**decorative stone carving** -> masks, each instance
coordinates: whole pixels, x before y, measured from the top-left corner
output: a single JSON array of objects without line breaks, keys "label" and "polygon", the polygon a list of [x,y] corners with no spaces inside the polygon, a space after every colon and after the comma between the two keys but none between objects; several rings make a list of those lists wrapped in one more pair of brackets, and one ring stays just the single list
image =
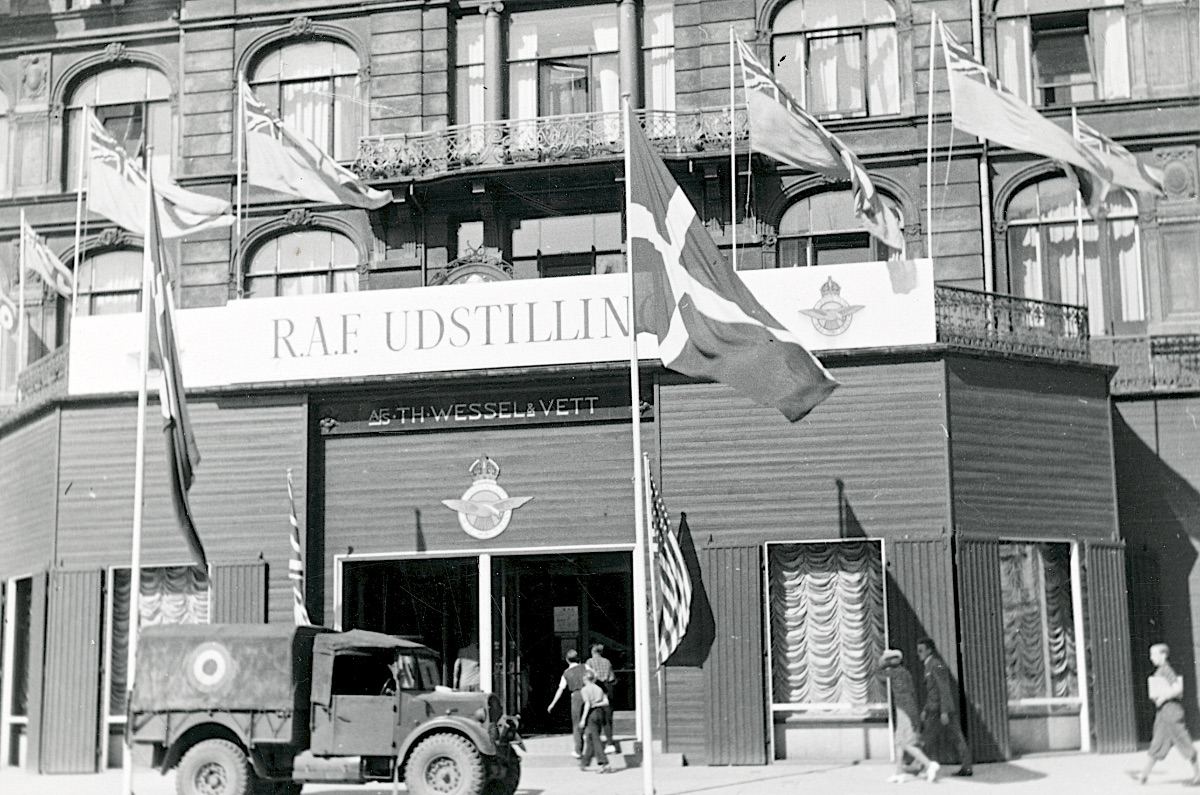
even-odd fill
[{"label": "decorative stone carving", "polygon": [[335,418],[329,416],[323,417],[320,422],[320,426],[323,433],[330,433],[338,427],[339,423]]},{"label": "decorative stone carving", "polygon": [[102,248],[106,248],[119,246],[132,245],[133,241],[131,236],[125,230],[114,228],[109,228],[102,231],[97,237],[95,243],[96,247]]},{"label": "decorative stone carving", "polygon": [[121,42],[110,42],[105,48],[104,53],[105,59],[111,62],[126,61],[129,57],[126,45]]},{"label": "decorative stone carving", "polygon": [[504,9],[504,4],[498,0],[492,0],[489,2],[484,2],[479,5],[479,13],[486,16],[490,14],[494,14],[498,15],[502,13]]},{"label": "decorative stone carving", "polygon": [[309,35],[313,32],[314,26],[312,19],[306,16],[300,16],[293,19],[289,25],[289,33],[293,36],[304,36]]},{"label": "decorative stone carving", "polygon": [[1169,200],[1187,200],[1197,198],[1197,166],[1196,147],[1182,146],[1161,149],[1156,151],[1156,156],[1164,174],[1164,186]]},{"label": "decorative stone carving", "polygon": [[1005,235],[1008,228],[1008,221],[999,217],[995,217],[992,224],[994,237],[1001,237]]},{"label": "decorative stone carving", "polygon": [[311,212],[304,208],[295,208],[286,212],[285,221],[289,226],[306,226],[315,223],[315,218]]},{"label": "decorative stone carving", "polygon": [[21,76],[19,97],[22,102],[36,102],[46,97],[48,86],[49,71],[48,56],[41,54],[19,56],[18,60]]}]

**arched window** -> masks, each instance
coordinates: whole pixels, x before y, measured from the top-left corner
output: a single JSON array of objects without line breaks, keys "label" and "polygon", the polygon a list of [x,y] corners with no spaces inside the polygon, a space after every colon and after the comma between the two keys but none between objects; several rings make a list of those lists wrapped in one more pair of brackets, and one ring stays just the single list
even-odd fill
[{"label": "arched window", "polygon": [[145,165],[148,154],[156,177],[166,179],[170,174],[173,152],[173,116],[170,104],[171,87],[165,75],[155,69],[143,66],[127,66],[94,73],[80,81],[71,91],[66,104],[68,139],[66,188],[74,191],[78,173],[82,125],[80,121],[83,107],[90,107],[108,132],[120,143],[129,155]]},{"label": "arched window", "polygon": [[779,11],[772,24],[772,58],[774,71],[780,80],[812,114],[825,117],[877,116],[901,113],[898,47],[895,10],[887,0],[794,0]]},{"label": "arched window", "polygon": [[86,256],[80,264],[77,289],[78,303],[77,314],[82,316],[133,313],[139,311],[142,284],[143,254],[141,250],[125,249],[114,249]]},{"label": "arched window", "polygon": [[1091,335],[1134,333],[1144,330],[1146,314],[1136,203],[1130,193],[1117,189],[1110,190],[1100,222],[1094,221],[1080,203],[1073,185],[1065,176],[1039,181],[1016,192],[1004,210],[1008,228],[1009,289],[1013,294],[1033,299],[1088,306]]},{"label": "arched window", "polygon": [[[854,211],[853,193],[848,190],[832,190],[805,196],[789,206],[778,224],[777,267],[797,267],[886,260],[893,256],[900,257],[900,252],[893,252],[865,231]],[[884,203],[902,217],[894,202],[883,196]]]},{"label": "arched window", "polygon": [[344,235],[328,230],[314,229],[288,233],[268,239],[256,249],[246,271],[245,296],[251,298],[318,294],[356,291],[358,287],[358,251],[354,243]]},{"label": "arched window", "polygon": [[313,40],[287,44],[271,50],[256,63],[249,79],[256,97],[278,113],[287,124],[310,139],[321,149],[339,161],[354,160],[362,130],[360,99],[359,58],[353,49],[343,43],[327,40]]}]

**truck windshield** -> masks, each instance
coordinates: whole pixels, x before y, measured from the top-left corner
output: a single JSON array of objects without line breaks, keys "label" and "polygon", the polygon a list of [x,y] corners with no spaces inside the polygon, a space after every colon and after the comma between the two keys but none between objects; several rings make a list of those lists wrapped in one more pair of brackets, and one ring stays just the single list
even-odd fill
[{"label": "truck windshield", "polygon": [[398,676],[401,689],[406,690],[433,691],[440,683],[440,676],[436,660],[429,657],[401,654],[398,657],[399,667]]}]

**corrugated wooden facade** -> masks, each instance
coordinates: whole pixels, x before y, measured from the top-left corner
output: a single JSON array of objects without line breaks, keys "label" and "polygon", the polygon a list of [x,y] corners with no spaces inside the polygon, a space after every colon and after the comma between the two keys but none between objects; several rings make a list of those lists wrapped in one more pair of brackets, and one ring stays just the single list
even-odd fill
[{"label": "corrugated wooden facade", "polygon": [[955,588],[949,535],[920,539],[890,539],[886,544],[889,647],[900,649],[919,689],[923,689],[923,668],[916,654],[916,642],[923,637],[930,637],[947,655],[946,662],[954,676],[958,677],[958,658],[953,652],[957,639],[955,608]]},{"label": "corrugated wooden facade", "polygon": [[767,763],[767,720],[764,675],[762,570],[761,547],[707,548],[702,551],[704,586],[712,611],[715,636],[710,655],[704,666],[703,686],[707,708],[707,761],[715,765],[751,765]]},{"label": "corrugated wooden facade", "polygon": [[59,412],[54,410],[0,437],[0,550],[0,580],[47,570],[52,563],[56,505],[59,421]]},{"label": "corrugated wooden facade", "polygon": [[[323,451],[324,475],[325,582],[333,583],[333,555],[353,549],[356,553],[408,553],[420,551],[554,547],[633,542],[633,501],[630,424],[620,422],[579,424],[553,427],[519,426],[476,430],[468,433],[451,431],[326,437]],[[462,531],[457,512],[441,504],[442,499],[458,499],[473,483],[468,467],[484,453],[500,465],[499,485],[512,497],[534,497],[514,512],[509,527],[495,539],[480,541]],[[327,616],[332,616],[333,587],[325,589]]]},{"label": "corrugated wooden facade", "polygon": [[[191,400],[189,409],[202,459],[189,498],[199,535],[213,564],[266,561],[276,573],[268,602],[272,621],[291,621],[290,586],[286,576],[290,548],[286,470],[293,468],[297,510],[303,525],[306,487],[307,406],[302,397],[285,399]],[[132,513],[136,412],[132,404],[72,407],[63,410],[57,557],[62,568],[121,566],[128,564]],[[187,551],[173,517],[166,477],[165,447],[160,432],[147,433],[143,564],[170,565],[188,561]]]},{"label": "corrugated wooden facade", "polygon": [[51,574],[47,612],[42,715],[39,726],[41,741],[39,770],[43,773],[82,773],[95,771],[98,757],[97,743],[99,712],[103,588],[102,571],[56,571]]},{"label": "corrugated wooden facade", "polygon": [[1050,364],[953,356],[946,359],[956,530],[969,534],[1056,540],[1114,537],[1116,530],[1110,420],[1106,373],[1101,369],[1061,367]]},{"label": "corrugated wooden facade", "polygon": [[663,744],[666,751],[683,754],[689,765],[709,765],[709,743],[705,722],[708,718],[708,710],[706,686],[707,676],[701,666],[669,665],[663,667],[665,700],[664,721],[666,731]]},{"label": "corrugated wooden facade", "polygon": [[1124,544],[1120,542],[1093,541],[1086,544],[1086,564],[1091,676],[1093,691],[1092,727],[1098,752],[1114,753],[1136,750],[1136,734],[1132,685],[1135,681],[1131,668],[1127,606],[1124,596],[1125,578]]},{"label": "corrugated wooden facade", "polygon": [[[995,538],[978,538],[960,535],[955,537],[955,554],[959,620],[959,646],[965,699],[962,704],[966,734],[977,762],[997,761],[1009,758],[1010,751],[999,556],[999,544]],[[944,654],[951,654],[950,649],[943,649]]]},{"label": "corrugated wooden facade", "polygon": [[267,619],[267,564],[262,561],[240,564],[221,564],[213,566],[211,587],[212,599],[212,623],[264,623]]}]

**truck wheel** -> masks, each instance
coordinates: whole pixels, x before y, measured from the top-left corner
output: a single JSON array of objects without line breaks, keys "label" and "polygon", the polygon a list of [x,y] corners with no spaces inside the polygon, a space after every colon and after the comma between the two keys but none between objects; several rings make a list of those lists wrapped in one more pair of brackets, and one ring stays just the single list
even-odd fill
[{"label": "truck wheel", "polygon": [[521,775],[521,760],[519,756],[510,750],[507,754],[501,755],[498,760],[503,766],[503,774],[488,781],[484,791],[484,795],[514,795],[518,787]]},{"label": "truck wheel", "polygon": [[484,766],[478,751],[473,744],[461,736],[440,732],[431,736],[421,742],[410,755],[405,771],[405,783],[410,795],[481,795],[484,778]]},{"label": "truck wheel", "polygon": [[176,778],[177,795],[247,795],[251,777],[250,767],[246,755],[235,743],[226,740],[210,739],[197,744],[187,751],[177,769]]}]

